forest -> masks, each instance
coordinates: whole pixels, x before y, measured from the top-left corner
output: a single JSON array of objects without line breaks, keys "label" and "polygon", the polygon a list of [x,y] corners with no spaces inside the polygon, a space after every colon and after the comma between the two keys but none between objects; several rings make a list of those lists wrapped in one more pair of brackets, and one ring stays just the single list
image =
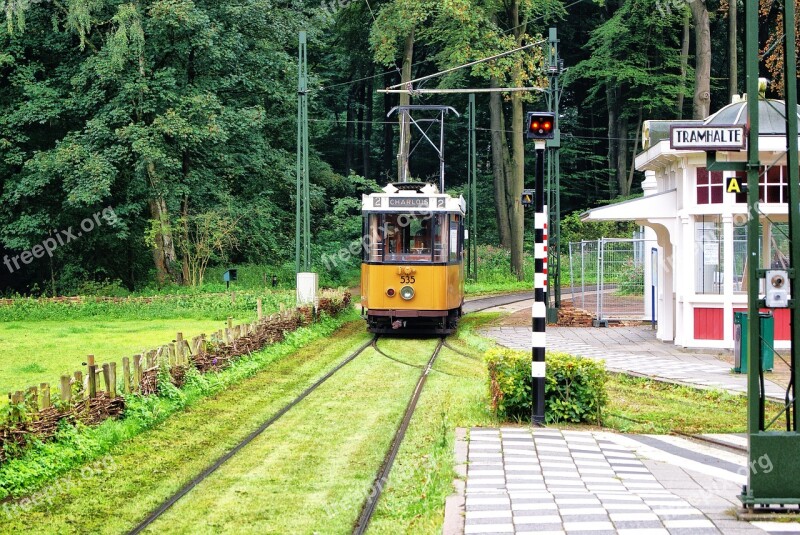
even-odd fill
[{"label": "forest", "polygon": [[[561,210],[566,222],[578,223],[573,214],[618,198],[639,195],[642,176],[631,165],[639,147],[643,120],[707,117],[743,91],[741,5],[723,0],[327,0],[316,1],[236,0],[228,3],[197,0],[3,0],[0,60],[0,294],[65,295],[109,289],[124,292],[179,286],[202,287],[209,266],[251,265],[291,282],[294,268],[295,155],[297,142],[298,32],[308,33],[310,167],[313,256],[326,284],[351,284],[358,261],[326,268],[318,261],[360,237],[360,196],[398,178],[399,124],[388,112],[399,104],[445,104],[460,112],[446,123],[447,192],[462,193],[467,179],[467,95],[401,95],[376,91],[546,39],[550,27],[557,28],[564,67],[561,109]],[[507,271],[522,277],[526,242],[519,192],[533,183],[533,152],[522,139],[524,112],[546,107],[541,92],[479,93],[477,99],[478,242],[511,251]],[[545,87],[544,49],[534,48],[430,79],[425,88]],[[770,79],[770,96],[781,97],[778,3],[761,1],[762,74]],[[439,174],[436,154],[420,150],[411,161],[410,175],[423,181]],[[566,224],[565,235],[580,236]]]}]

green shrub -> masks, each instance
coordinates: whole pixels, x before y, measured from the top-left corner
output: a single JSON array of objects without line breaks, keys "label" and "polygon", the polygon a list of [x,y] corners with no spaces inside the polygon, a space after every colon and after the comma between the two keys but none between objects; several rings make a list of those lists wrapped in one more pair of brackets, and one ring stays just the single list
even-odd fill
[{"label": "green shrub", "polygon": [[[600,423],[602,410],[608,401],[605,386],[607,376],[604,365],[595,361],[560,353],[547,353],[545,398],[547,422]],[[489,376],[489,385],[492,409],[501,417],[510,420],[529,419],[531,411],[531,353],[503,348],[491,348],[485,355]]]}]

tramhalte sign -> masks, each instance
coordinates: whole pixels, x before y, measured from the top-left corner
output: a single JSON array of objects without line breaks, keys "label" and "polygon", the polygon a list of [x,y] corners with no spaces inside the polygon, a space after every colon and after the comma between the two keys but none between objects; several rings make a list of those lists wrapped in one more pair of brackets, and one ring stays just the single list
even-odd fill
[{"label": "tramhalte sign", "polygon": [[716,125],[712,126],[702,125],[673,125],[670,129],[670,148],[674,150],[698,150],[721,151],[737,151],[746,150],[747,146],[746,130],[744,125]]}]

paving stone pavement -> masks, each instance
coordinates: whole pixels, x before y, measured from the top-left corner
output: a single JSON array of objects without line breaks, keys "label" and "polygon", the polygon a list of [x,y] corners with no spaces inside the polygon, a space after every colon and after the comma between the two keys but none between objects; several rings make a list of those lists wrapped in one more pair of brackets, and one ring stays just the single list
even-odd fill
[{"label": "paving stone pavement", "polygon": [[[555,352],[563,352],[582,357],[605,361],[607,370],[630,373],[664,381],[695,386],[701,388],[722,390],[734,393],[747,393],[746,375],[731,373],[730,366],[709,353],[681,349],[671,344],[658,341],[649,326],[603,328],[547,327],[547,350]],[[495,340],[501,345],[516,349],[531,350],[531,327],[495,327],[482,330],[482,334]],[[768,398],[784,400],[785,390],[767,379],[765,383]]]},{"label": "paving stone pavement", "polygon": [[[699,453],[685,454],[688,448],[662,443],[666,450],[660,450],[657,436],[648,441],[609,433],[521,427],[504,427],[500,429],[470,429],[466,451],[467,476],[463,534],[479,535],[506,533],[528,534],[602,535],[606,534],[645,535],[656,534],[679,535],[782,533],[800,533],[800,525],[795,524],[751,523],[736,520],[731,513],[744,477],[737,467],[746,465],[744,458],[731,457],[730,453],[718,454],[719,466],[713,466]],[[697,467],[700,472],[690,471],[686,466]],[[699,461],[691,461],[691,456],[698,456]],[[446,526],[445,533],[455,532]]]}]

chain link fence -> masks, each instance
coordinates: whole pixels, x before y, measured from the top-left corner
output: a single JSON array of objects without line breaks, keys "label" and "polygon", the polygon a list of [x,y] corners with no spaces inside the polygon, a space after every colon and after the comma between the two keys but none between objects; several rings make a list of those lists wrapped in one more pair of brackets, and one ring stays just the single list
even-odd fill
[{"label": "chain link fence", "polygon": [[650,280],[646,280],[646,268],[650,258],[650,250],[656,246],[656,242],[637,238],[631,239],[621,239],[603,238],[598,240],[575,242],[569,243],[569,267],[572,284],[571,299],[574,306],[593,314],[598,321],[607,320],[629,320],[642,321],[651,319],[650,300],[645,297],[651,294]]}]

